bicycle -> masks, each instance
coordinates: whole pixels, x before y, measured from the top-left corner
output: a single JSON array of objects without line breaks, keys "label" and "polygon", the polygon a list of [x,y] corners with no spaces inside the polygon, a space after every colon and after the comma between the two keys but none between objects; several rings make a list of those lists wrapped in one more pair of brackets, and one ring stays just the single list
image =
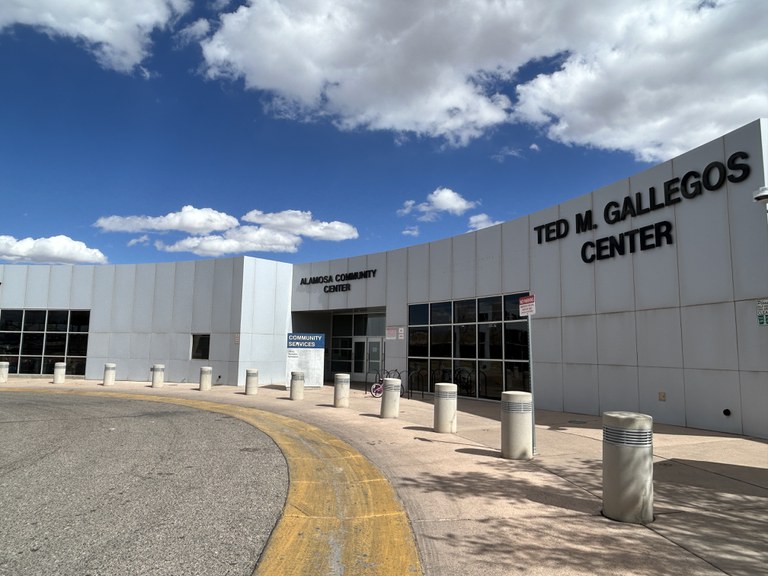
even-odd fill
[{"label": "bicycle", "polygon": [[[373,397],[380,398],[383,394],[384,387],[383,384],[384,378],[394,378],[401,379],[401,372],[398,370],[390,370],[384,372],[382,376],[380,373],[378,380],[371,385],[370,392]],[[404,396],[405,388],[403,385],[401,380],[400,393],[400,397]]]}]

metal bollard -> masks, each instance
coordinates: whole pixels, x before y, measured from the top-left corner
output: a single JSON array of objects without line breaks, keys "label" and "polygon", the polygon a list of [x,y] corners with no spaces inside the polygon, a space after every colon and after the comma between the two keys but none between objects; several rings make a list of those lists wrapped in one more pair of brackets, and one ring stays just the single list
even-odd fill
[{"label": "metal bollard", "polygon": [[304,372],[291,372],[290,395],[290,400],[303,400],[304,396]]},{"label": "metal bollard", "polygon": [[246,369],[245,395],[256,395],[258,388],[258,376],[259,374],[258,369]]},{"label": "metal bollard", "polygon": [[53,384],[62,384],[65,382],[66,364],[63,362],[56,362],[54,365]]},{"label": "metal bollard", "polygon": [[457,433],[457,385],[449,383],[436,383],[435,388],[434,421],[434,431],[440,433]]},{"label": "metal bollard", "polygon": [[350,381],[350,374],[335,374],[334,379],[334,407],[339,408],[345,408],[349,407]]},{"label": "metal bollard", "polygon": [[151,367],[151,388],[159,388],[163,387],[164,381],[164,368],[165,368],[163,364],[156,364]]},{"label": "metal bollard", "polygon": [[399,411],[400,389],[401,383],[400,379],[392,378],[383,378],[383,392],[381,401],[380,416],[382,418],[399,418]]},{"label": "metal bollard", "polygon": [[652,431],[653,419],[649,415],[627,412],[604,412],[603,420],[603,515],[617,521],[640,524],[648,524],[653,522],[653,453]]},{"label": "metal bollard", "polygon": [[105,363],[104,368],[103,382],[102,385],[105,386],[112,386],[115,384],[116,372],[116,364],[112,363]]},{"label": "metal bollard", "polygon": [[201,367],[200,370],[199,391],[210,391],[212,384],[212,367]]},{"label": "metal bollard", "polygon": [[533,416],[532,397],[531,393],[514,391],[502,392],[501,415],[501,445],[502,459],[528,460],[533,458],[532,420]]},{"label": "metal bollard", "polygon": [[8,381],[9,367],[10,363],[6,361],[0,363],[0,383],[7,383]]}]

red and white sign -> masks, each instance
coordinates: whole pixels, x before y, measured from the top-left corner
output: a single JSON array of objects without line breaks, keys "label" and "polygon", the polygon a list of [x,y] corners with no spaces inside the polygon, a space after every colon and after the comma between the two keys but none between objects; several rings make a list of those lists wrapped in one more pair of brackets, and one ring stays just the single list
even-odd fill
[{"label": "red and white sign", "polygon": [[535,314],[535,295],[526,296],[520,297],[519,302],[519,306],[520,316],[527,316]]}]

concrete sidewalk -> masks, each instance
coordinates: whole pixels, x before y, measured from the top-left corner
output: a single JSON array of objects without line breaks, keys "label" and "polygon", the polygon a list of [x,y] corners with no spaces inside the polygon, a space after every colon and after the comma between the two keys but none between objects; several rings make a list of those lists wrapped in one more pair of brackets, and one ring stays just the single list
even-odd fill
[{"label": "concrete sidewalk", "polygon": [[257,407],[308,422],[342,438],[370,459],[392,483],[409,516],[426,574],[438,576],[506,575],[510,574],[753,575],[768,574],[768,443],[760,440],[664,425],[654,425],[654,480],[655,522],[646,526],[618,523],[602,517],[602,426],[601,417],[536,411],[537,457],[527,462],[500,459],[499,403],[459,399],[458,434],[434,433],[432,397],[401,398],[399,419],[379,419],[380,402],[358,388],[351,391],[349,409],[333,409],[333,386],[306,390],[304,401],[291,401],[284,387],[262,387],[255,396],[244,396],[242,387],[216,386],[209,392],[197,392],[197,384],[167,384],[161,389],[150,388],[146,382],[122,382],[105,389],[95,381],[70,380],[55,387],[47,380],[12,379],[1,387],[19,387],[123,391],[153,395],[170,395]]}]

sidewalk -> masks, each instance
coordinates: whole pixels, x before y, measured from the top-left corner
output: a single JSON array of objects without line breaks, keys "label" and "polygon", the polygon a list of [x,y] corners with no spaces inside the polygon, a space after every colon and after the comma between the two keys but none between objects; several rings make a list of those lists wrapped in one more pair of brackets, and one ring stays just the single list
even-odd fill
[{"label": "sidewalk", "polygon": [[179,396],[255,407],[309,422],[343,439],[369,458],[392,483],[408,514],[415,535],[425,574],[437,576],[505,575],[510,574],[753,575],[768,574],[768,443],[761,440],[664,425],[654,425],[654,498],[655,522],[647,526],[618,523],[602,517],[602,425],[600,417],[540,411],[536,414],[537,457],[527,462],[500,459],[499,403],[459,399],[458,434],[434,434],[432,397],[401,398],[399,419],[379,419],[380,402],[358,388],[351,391],[349,409],[333,409],[333,386],[306,390],[303,401],[290,401],[284,387],[262,387],[255,396],[244,396],[242,387],[216,386],[209,392],[198,392],[196,384],[167,384],[161,389],[150,388],[146,382],[120,382],[106,390],[96,381],[69,380],[63,385],[53,386],[48,379],[26,380],[12,378],[1,387],[16,387],[124,391],[143,394]]}]

